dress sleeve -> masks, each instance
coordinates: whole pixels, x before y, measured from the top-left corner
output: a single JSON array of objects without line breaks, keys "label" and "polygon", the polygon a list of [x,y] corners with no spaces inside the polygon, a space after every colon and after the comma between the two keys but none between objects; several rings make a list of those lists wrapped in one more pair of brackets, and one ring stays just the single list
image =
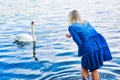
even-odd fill
[{"label": "dress sleeve", "polygon": [[74,41],[75,41],[79,48],[81,48],[82,44],[82,42],[80,38],[80,37],[75,29],[74,29],[71,25],[68,29]]}]

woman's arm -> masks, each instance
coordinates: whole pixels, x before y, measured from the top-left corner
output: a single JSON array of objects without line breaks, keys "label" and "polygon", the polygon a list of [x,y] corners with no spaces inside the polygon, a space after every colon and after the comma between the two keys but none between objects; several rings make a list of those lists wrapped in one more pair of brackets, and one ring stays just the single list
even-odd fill
[{"label": "woman's arm", "polygon": [[82,46],[82,42],[80,37],[75,30],[74,27],[70,26],[68,29],[74,41],[75,41],[79,48]]}]

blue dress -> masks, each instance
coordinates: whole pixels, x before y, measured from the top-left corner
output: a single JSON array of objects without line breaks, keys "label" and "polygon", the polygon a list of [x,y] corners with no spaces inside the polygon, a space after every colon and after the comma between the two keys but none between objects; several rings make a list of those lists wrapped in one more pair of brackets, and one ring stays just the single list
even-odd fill
[{"label": "blue dress", "polygon": [[74,23],[71,25],[70,25],[68,29],[73,39],[76,43],[78,47],[78,56],[82,56],[81,61],[81,63],[82,67],[90,71],[91,72],[95,70],[96,69],[98,69],[103,66],[103,62],[106,61],[108,61],[112,59],[111,53],[109,49],[108,45],[104,37],[94,29],[92,25],[88,22],[86,22],[82,24],[76,22]]}]

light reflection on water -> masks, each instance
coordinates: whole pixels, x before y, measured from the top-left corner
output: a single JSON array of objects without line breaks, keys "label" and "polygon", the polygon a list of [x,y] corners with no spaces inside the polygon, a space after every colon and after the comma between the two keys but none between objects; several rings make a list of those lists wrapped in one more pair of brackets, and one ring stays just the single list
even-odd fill
[{"label": "light reflection on water", "polygon": [[[108,62],[105,62],[105,66],[104,66],[100,69],[99,69],[101,80],[119,80],[120,78],[120,53],[119,49],[120,47],[120,32],[119,28],[120,22],[120,5],[119,7],[120,1],[108,0],[95,1],[91,0],[88,1],[84,0],[78,1],[80,0],[58,0],[60,1],[52,0],[10,0],[8,1],[0,0],[0,73],[0,80],[17,80],[21,79],[26,80],[81,80],[81,64],[80,59],[77,55],[77,50],[76,46],[72,40],[73,39],[66,39],[64,35],[67,33],[67,26],[68,24],[67,19],[67,15],[70,10],[75,9],[79,10],[81,12],[81,16],[85,19],[89,20],[95,27],[97,30],[105,36],[109,45],[113,56],[113,60]],[[35,21],[35,32],[37,39],[37,43],[35,44],[32,43],[28,44],[13,44],[14,40],[10,37],[10,35],[14,35],[22,33],[30,33],[30,23],[31,21]]]}]

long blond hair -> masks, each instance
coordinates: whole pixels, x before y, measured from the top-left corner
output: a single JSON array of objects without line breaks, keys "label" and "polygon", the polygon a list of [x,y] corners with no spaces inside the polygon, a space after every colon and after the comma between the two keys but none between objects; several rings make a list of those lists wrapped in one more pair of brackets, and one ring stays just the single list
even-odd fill
[{"label": "long blond hair", "polygon": [[75,22],[82,23],[82,18],[81,20],[80,13],[76,10],[72,10],[74,11],[69,12],[68,19],[69,17],[69,25],[70,25]]}]

